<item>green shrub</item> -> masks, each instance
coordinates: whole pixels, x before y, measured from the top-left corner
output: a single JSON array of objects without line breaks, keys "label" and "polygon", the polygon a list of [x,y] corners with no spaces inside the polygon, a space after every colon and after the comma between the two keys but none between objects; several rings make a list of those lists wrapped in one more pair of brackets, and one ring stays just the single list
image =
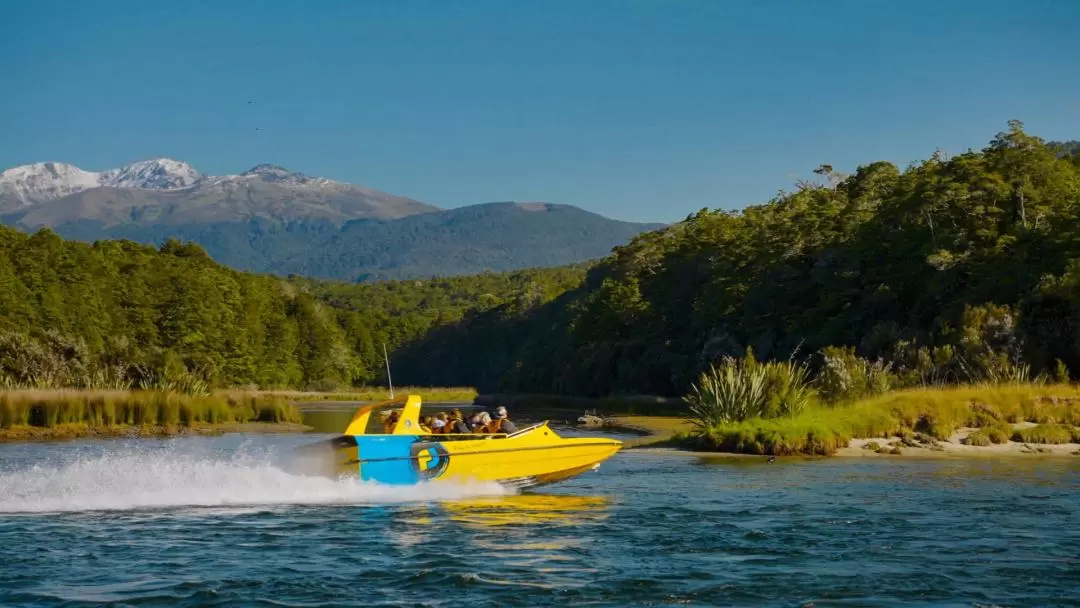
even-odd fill
[{"label": "green shrub", "polygon": [[982,432],[984,433],[993,444],[1004,444],[1008,442],[1012,434],[1011,428],[999,425],[985,428]]},{"label": "green shrub", "polygon": [[974,431],[967,436],[963,441],[964,444],[972,446],[983,447],[989,446],[993,443],[988,435],[982,431]]},{"label": "green shrub", "polygon": [[804,411],[813,398],[815,391],[810,385],[810,377],[809,370],[806,365],[789,361],[760,364],[764,371],[765,393],[765,403],[762,417],[794,416]]},{"label": "green shrub", "polygon": [[821,352],[822,364],[816,380],[824,399],[832,403],[836,403],[874,396],[886,393],[890,389],[889,366],[880,360],[872,362],[855,355],[854,347],[825,347]]},{"label": "green shrub", "polygon": [[1017,442],[1041,444],[1059,444],[1071,442],[1073,435],[1072,429],[1061,425],[1053,424],[1043,424],[1037,426],[1020,429],[1016,429],[1013,433],[1012,439]]},{"label": "green shrub", "polygon": [[710,429],[702,435],[704,447],[712,450],[765,455],[830,455],[849,444],[850,437],[841,432],[813,422],[781,418],[779,419],[757,419],[715,427]]},{"label": "green shrub", "polygon": [[689,405],[690,419],[696,426],[705,429],[728,423],[739,422],[762,415],[766,403],[765,384],[765,370],[760,366],[747,364],[728,358],[719,367],[712,366],[700,376],[685,399]]},{"label": "green shrub", "polygon": [[805,365],[789,361],[758,363],[750,352],[740,360],[728,358],[700,375],[698,381],[684,399],[689,405],[691,420],[702,430],[718,425],[742,421],[752,418],[770,418],[799,415],[812,402],[815,392],[810,385],[808,369]]}]

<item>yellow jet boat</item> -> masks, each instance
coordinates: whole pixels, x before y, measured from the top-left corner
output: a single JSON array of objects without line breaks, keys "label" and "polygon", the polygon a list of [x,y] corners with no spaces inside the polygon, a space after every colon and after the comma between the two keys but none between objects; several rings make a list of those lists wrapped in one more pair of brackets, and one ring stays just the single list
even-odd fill
[{"label": "yellow jet boat", "polygon": [[[334,453],[335,473],[359,477],[363,480],[389,484],[411,484],[431,480],[448,481],[493,481],[512,487],[528,487],[560,481],[598,467],[600,463],[614,455],[623,445],[620,441],[600,437],[566,438],[559,436],[545,421],[509,434],[432,434],[422,430],[419,421],[422,399],[414,394],[407,397],[362,406],[355,413],[343,435],[328,442]],[[384,429],[381,415],[390,411],[400,412],[396,424],[390,429]]]}]

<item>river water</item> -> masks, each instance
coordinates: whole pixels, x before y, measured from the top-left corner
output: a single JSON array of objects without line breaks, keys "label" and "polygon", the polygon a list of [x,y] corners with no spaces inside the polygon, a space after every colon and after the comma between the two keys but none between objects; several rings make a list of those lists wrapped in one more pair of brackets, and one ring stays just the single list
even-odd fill
[{"label": "river water", "polygon": [[595,472],[552,486],[512,495],[491,484],[389,488],[289,474],[292,448],[320,436],[229,435],[220,437],[0,445],[0,606],[523,606],[546,605],[619,606],[956,606],[1080,606],[1080,459],[987,461],[874,459],[824,460],[705,459],[656,451],[624,451]]}]

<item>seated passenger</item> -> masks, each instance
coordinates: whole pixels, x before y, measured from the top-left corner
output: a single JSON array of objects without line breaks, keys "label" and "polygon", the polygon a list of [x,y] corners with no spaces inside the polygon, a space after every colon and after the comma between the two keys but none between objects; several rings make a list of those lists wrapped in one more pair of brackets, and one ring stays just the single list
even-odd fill
[{"label": "seated passenger", "polygon": [[495,417],[486,427],[488,433],[503,433],[510,434],[518,431],[517,427],[508,418],[506,407],[500,406],[495,409]]},{"label": "seated passenger", "polygon": [[481,417],[486,413],[481,410],[473,413],[469,420],[468,425],[470,432],[478,433],[482,431],[483,424],[481,421]]},{"label": "seated passenger", "polygon": [[432,422],[432,432],[435,434],[440,434],[445,433],[445,428],[446,421],[439,418],[435,418]]},{"label": "seated passenger", "polygon": [[454,408],[450,414],[448,421],[446,433],[459,434],[466,434],[471,431],[465,422],[461,410]]},{"label": "seated passenger", "polygon": [[392,434],[395,428],[400,417],[400,413],[396,411],[391,411],[384,421],[384,434]]},{"label": "seated passenger", "polygon": [[429,434],[433,432],[432,424],[434,419],[430,416],[425,416],[420,422],[419,426],[422,433]]},{"label": "seated passenger", "polygon": [[479,433],[489,433],[488,428],[491,423],[491,416],[486,412],[479,412],[476,417],[476,425],[474,428],[474,432]]}]

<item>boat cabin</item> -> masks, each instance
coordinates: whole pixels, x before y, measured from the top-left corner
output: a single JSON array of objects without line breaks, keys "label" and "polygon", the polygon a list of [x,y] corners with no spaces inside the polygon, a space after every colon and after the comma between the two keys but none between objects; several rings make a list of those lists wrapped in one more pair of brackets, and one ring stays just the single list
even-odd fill
[{"label": "boat cabin", "polygon": [[[442,433],[428,432],[422,428],[421,421],[425,416],[432,415],[439,411],[446,411],[446,406],[423,408],[420,396],[410,395],[408,396],[365,405],[357,410],[345,431],[344,435],[404,435],[421,436],[429,440],[450,441],[457,439],[477,439],[478,433]],[[484,433],[484,437],[497,438],[507,437],[506,433]],[[476,409],[470,406],[459,407],[467,413]],[[396,416],[396,421],[387,427],[388,422]]]}]

